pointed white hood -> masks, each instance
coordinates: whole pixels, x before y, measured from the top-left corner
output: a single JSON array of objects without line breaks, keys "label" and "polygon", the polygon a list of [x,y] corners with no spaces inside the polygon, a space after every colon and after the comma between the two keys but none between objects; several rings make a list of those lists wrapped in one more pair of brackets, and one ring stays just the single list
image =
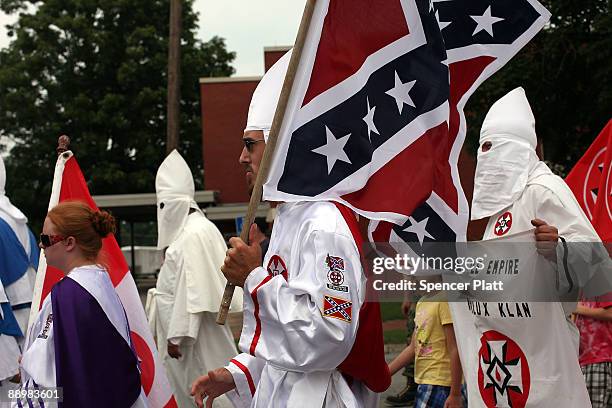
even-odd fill
[{"label": "pointed white hood", "polygon": [[6,176],[6,169],[2,157],[0,157],[0,217],[8,223],[14,231],[25,249],[29,248],[29,242],[27,224],[27,218],[18,208],[13,205],[5,194]]},{"label": "pointed white hood", "polygon": [[[535,151],[537,140],[535,129],[535,119],[523,88],[519,87],[513,90],[494,103],[485,117],[480,134],[480,143],[477,155],[477,164],[474,182],[474,192],[472,202],[471,219],[479,219],[493,215],[512,204],[519,198],[526,186],[531,175],[540,163]],[[482,145],[486,142],[491,142],[492,146],[487,152],[482,152]]]},{"label": "pointed white hood", "polygon": [[285,54],[265,73],[254,92],[250,103],[246,127],[244,131],[259,130],[263,131],[265,140],[267,141],[278,102],[291,56],[292,50],[290,50]]},{"label": "pointed white hood", "polygon": [[187,163],[177,151],[173,150],[162,163],[157,171],[156,180],[157,209],[158,231],[158,248],[162,249],[169,246],[177,237],[184,227],[187,219],[190,208],[198,209],[197,205],[194,199],[195,195],[195,188],[192,174]]}]

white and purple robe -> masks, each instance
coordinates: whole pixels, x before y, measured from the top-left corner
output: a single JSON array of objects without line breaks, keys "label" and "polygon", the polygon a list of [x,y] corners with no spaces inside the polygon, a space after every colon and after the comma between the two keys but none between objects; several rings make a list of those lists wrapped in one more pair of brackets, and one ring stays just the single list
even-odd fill
[{"label": "white and purple robe", "polygon": [[125,312],[106,271],[100,266],[90,265],[73,269],[67,276],[54,285],[49,296],[45,300],[37,317],[30,328],[21,362],[22,388],[61,387],[63,392],[63,401],[59,403],[24,400],[13,403],[13,407],[86,407],[95,408],[146,407],[146,400],[141,388],[139,363],[130,338],[130,332]]}]

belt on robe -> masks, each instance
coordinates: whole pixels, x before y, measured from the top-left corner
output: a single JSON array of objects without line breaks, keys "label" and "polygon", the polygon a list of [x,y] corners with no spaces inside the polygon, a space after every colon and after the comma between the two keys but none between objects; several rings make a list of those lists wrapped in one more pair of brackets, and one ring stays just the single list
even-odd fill
[{"label": "belt on robe", "polygon": [[11,306],[11,307],[13,311],[18,310],[29,308],[31,308],[32,303],[30,302],[26,302],[28,303],[24,303],[17,305]]}]

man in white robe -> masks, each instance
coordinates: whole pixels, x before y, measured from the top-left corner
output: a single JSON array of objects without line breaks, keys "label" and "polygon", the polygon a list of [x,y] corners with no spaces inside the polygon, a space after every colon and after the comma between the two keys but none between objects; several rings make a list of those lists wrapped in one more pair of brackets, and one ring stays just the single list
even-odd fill
[{"label": "man in white robe", "polygon": [[[39,253],[35,238],[27,225],[27,218],[18,208],[13,205],[5,194],[6,172],[2,157],[0,157],[0,302],[5,310],[0,313],[0,326],[6,329],[0,329],[0,361],[4,362],[0,366],[0,391],[18,386],[7,381],[11,378],[18,382],[18,372],[15,368],[22,349],[28,323]],[[9,320],[15,323],[9,328]],[[9,377],[8,372],[14,374]]]},{"label": "man in white robe", "polygon": [[[390,377],[384,357],[379,309],[377,303],[365,303],[365,277],[360,258],[361,239],[355,215],[347,208],[330,202],[302,202],[298,203],[281,203],[278,208],[268,250],[261,265],[261,249],[257,242],[248,246],[238,238],[232,238],[223,270],[228,279],[244,288],[244,321],[239,346],[242,352],[225,366],[198,378],[192,389],[199,407],[205,398],[214,399],[226,392],[236,407],[378,407],[378,394],[390,385]],[[289,52],[266,73],[253,95],[243,139],[246,143],[239,160],[245,166],[247,186],[252,191],[278,99],[290,56]],[[254,236],[255,225],[251,227],[251,243]]]},{"label": "man in white robe", "polygon": [[[165,249],[165,259],[159,274],[156,288],[150,292],[148,316],[178,404],[180,408],[194,406],[193,398],[189,395],[192,382],[202,373],[221,365],[236,355],[236,347],[229,327],[217,325],[215,320],[226,282],[220,270],[227,248],[222,235],[213,223],[207,219],[194,200],[194,182],[189,166],[175,149],[164,161],[159,168],[156,179],[158,222],[158,248]],[[237,290],[232,305],[231,311],[242,311],[242,292]],[[232,406],[227,399],[219,399],[214,407],[227,407]]]},{"label": "man in white robe", "polygon": [[[575,309],[578,287],[590,285],[586,266],[596,263],[597,252],[596,245],[581,248],[570,243],[598,243],[599,239],[567,185],[537,158],[535,150],[537,141],[533,114],[522,88],[517,88],[496,102],[489,111],[482,126],[471,213],[472,220],[490,216],[483,240],[507,241],[517,234],[520,242],[536,241],[540,252],[553,262],[559,282],[559,289],[570,302],[538,302],[536,298],[526,302],[484,302],[477,297],[471,299],[472,309],[464,302],[451,303],[455,330],[466,380],[470,407],[589,407],[590,403],[577,358],[577,331],[573,323],[565,318]],[[487,313],[474,312],[473,305],[486,307]],[[513,311],[519,304],[519,313]]]}]

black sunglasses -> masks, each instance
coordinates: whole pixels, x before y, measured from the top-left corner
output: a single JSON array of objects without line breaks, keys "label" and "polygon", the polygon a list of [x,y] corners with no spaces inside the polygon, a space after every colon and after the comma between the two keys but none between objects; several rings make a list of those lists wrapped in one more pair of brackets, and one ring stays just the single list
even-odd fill
[{"label": "black sunglasses", "polygon": [[59,242],[60,242],[67,238],[61,235],[58,235],[40,234],[40,246],[43,248],[47,248],[52,246]]},{"label": "black sunglasses", "polygon": [[265,140],[264,139],[256,140],[248,138],[243,138],[243,142],[245,147],[249,153],[252,153],[254,145],[260,142],[265,142]]}]

